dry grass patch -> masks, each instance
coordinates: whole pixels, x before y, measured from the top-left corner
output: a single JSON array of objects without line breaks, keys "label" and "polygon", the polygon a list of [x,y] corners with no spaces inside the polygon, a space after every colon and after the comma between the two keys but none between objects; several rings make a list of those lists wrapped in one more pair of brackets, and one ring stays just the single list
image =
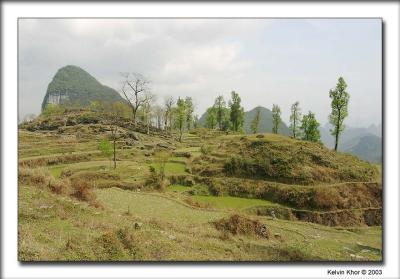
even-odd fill
[{"label": "dry grass patch", "polygon": [[270,239],[272,235],[269,229],[262,223],[258,220],[251,219],[244,216],[238,214],[234,214],[227,218],[223,218],[219,220],[214,222],[215,228],[220,231],[224,232],[228,232],[234,235],[238,235],[239,234],[243,235],[247,235]]}]

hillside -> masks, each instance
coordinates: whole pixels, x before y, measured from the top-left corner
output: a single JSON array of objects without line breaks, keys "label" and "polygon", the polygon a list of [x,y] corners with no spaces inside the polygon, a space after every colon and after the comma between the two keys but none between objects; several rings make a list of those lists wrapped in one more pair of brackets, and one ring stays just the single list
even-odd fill
[{"label": "hillside", "polygon": [[92,76],[84,70],[76,66],[68,65],[58,70],[57,72],[48,86],[47,91],[42,103],[42,111],[46,106],[48,104],[54,104],[73,105],[79,107],[87,107],[91,101],[98,101],[109,102],[124,101],[117,91],[100,83]]},{"label": "hillside", "polygon": [[[99,150],[99,142],[110,138],[111,120],[99,112],[69,110],[63,115],[41,116],[31,122],[19,125],[19,234],[18,258],[22,261],[41,260],[56,260],[79,261],[84,260],[145,261],[251,261],[338,261],[380,261],[382,257],[382,187],[378,168],[351,155],[333,152],[320,145],[271,134],[245,135],[227,135],[221,132],[198,129],[184,135],[182,144],[177,141],[177,136],[154,128],[147,135],[147,129],[140,123],[135,124],[129,119],[121,118],[117,119],[116,170],[112,166],[112,158],[105,155]],[[152,184],[154,173],[160,173],[160,154],[168,154],[165,160],[165,184]]]},{"label": "hillside", "polygon": [[[251,123],[254,118],[256,114],[257,109],[260,109],[260,115],[261,117],[258,129],[260,133],[271,133],[272,131],[272,111],[264,107],[259,106],[251,110],[244,113],[244,129],[247,134],[251,134]],[[288,126],[282,121],[279,128],[279,134],[285,135],[289,135],[290,133]],[[207,113],[205,113],[200,117],[199,121],[202,126],[204,126],[207,115]]]}]

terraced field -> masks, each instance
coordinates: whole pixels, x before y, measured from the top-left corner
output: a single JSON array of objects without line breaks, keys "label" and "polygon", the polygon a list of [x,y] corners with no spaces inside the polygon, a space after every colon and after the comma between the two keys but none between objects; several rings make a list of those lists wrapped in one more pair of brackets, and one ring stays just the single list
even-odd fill
[{"label": "terraced field", "polygon": [[[376,168],[344,153],[336,155],[318,147],[275,135],[250,136],[230,135],[200,131],[185,135],[181,144],[169,135],[158,136],[136,133],[137,141],[121,136],[117,142],[117,169],[98,149],[99,142],[108,132],[92,133],[83,126],[78,137],[75,129],[68,132],[19,130],[19,259],[24,261],[37,260],[151,260],[204,261],[212,260],[301,261],[378,261],[382,260],[381,199],[381,186]],[[215,224],[236,214],[244,220],[255,220],[264,225],[270,234],[266,237],[222,230]],[[169,182],[162,188],[155,188],[148,182],[153,172],[158,173],[162,167]],[[164,166],[156,160],[160,151],[169,154]],[[243,152],[251,153],[256,152],[253,157],[246,157]],[[291,158],[302,158],[300,163]],[[289,181],[289,175],[297,178]],[[340,170],[349,168],[345,174]],[[260,159],[257,154],[265,154]]]}]

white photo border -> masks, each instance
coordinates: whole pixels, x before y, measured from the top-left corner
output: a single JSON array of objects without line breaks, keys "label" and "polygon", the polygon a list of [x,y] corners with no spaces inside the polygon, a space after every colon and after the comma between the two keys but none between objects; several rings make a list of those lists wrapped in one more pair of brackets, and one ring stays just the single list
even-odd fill
[{"label": "white photo border", "polygon": [[[1,105],[2,135],[1,188],[1,274],[2,278],[162,278],[280,278],[349,278],[328,275],[328,270],[344,270],[381,269],[383,274],[373,278],[399,278],[399,174],[399,18],[400,2],[302,2],[252,2],[248,3],[196,2],[187,3],[179,2],[81,2],[2,2],[1,23],[2,54],[1,89],[2,94]],[[20,264],[17,259],[17,168],[18,164],[17,155],[17,115],[18,107],[17,92],[18,86],[17,72],[18,68],[17,53],[17,20],[22,17],[181,17],[297,17],[313,17],[317,18],[332,17],[381,17],[384,23],[383,88],[384,166],[384,263],[365,265],[342,263],[310,264],[286,263],[244,264],[240,263],[218,264],[175,263],[145,264],[138,263],[126,264],[103,263],[99,264],[87,263],[73,264]],[[361,274],[350,278],[364,278]]]}]

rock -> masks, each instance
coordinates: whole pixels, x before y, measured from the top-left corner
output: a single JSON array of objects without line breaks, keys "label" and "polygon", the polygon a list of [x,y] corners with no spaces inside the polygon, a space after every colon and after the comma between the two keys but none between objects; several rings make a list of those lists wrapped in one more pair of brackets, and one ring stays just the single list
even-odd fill
[{"label": "rock", "polygon": [[157,146],[162,148],[169,149],[172,147],[164,143],[158,143]]},{"label": "rock", "polygon": [[138,222],[134,222],[134,226],[135,230],[137,230],[141,229],[142,225],[142,223]]},{"label": "rock", "polygon": [[259,134],[255,137],[258,138],[264,138],[264,135],[263,134]]},{"label": "rock", "polygon": [[144,147],[149,150],[154,148],[154,145],[150,144],[144,144]]},{"label": "rock", "polygon": [[127,135],[131,138],[136,141],[139,141],[140,140],[138,136],[137,137],[136,133],[132,132],[128,132]]},{"label": "rock", "polygon": [[368,249],[363,249],[362,248],[361,253],[365,253],[372,252]]},{"label": "rock", "polygon": [[38,208],[41,209],[50,209],[54,206],[52,205],[50,206],[46,205],[42,205]]},{"label": "rock", "polygon": [[279,233],[274,233],[274,237],[280,239],[281,239],[281,234]]},{"label": "rock", "polygon": [[168,238],[172,240],[175,240],[177,238],[173,235],[168,235]]}]

